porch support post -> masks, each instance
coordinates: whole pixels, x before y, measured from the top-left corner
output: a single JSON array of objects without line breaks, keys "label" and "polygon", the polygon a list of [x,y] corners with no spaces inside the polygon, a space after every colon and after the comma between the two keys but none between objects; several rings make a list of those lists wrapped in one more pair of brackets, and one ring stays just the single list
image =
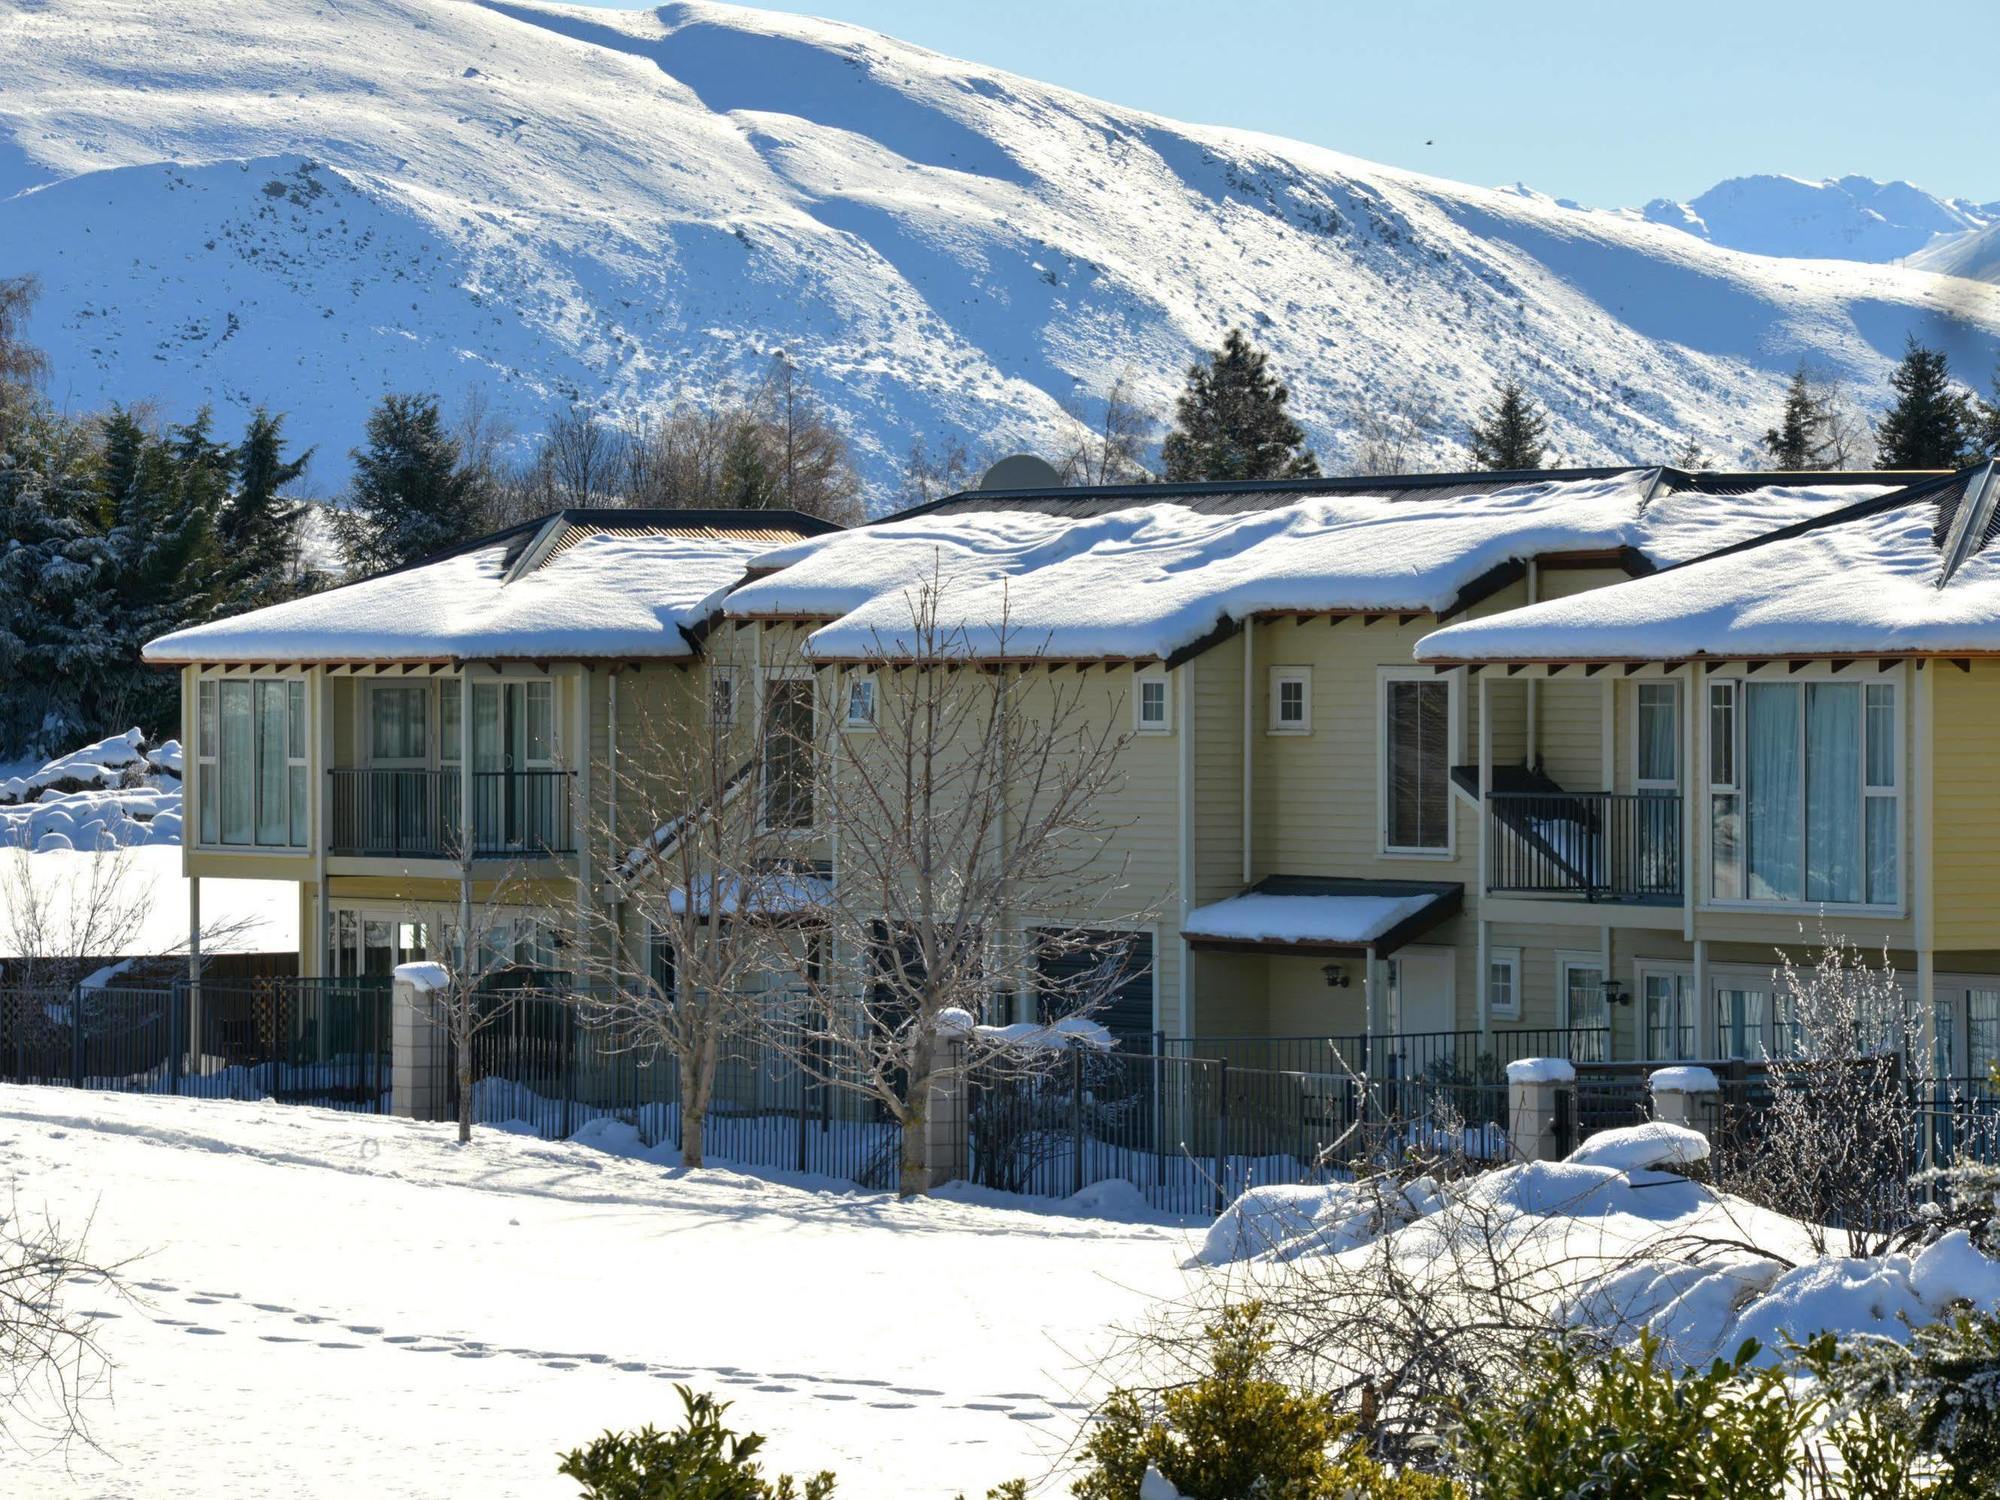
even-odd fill
[{"label": "porch support post", "polygon": [[1707,940],[1698,937],[1693,944],[1693,1006],[1694,1050],[1696,1056],[1716,1056],[1719,1052],[1719,1039],[1712,1040],[1713,1028],[1709,1016],[1711,1005],[1709,985]]},{"label": "porch support post", "polygon": [[474,767],[472,757],[472,725],[474,717],[473,682],[462,663],[460,669],[460,784],[459,853],[460,875],[459,913],[459,952],[451,959],[467,974],[473,973],[476,962],[473,938],[470,930],[472,869],[474,842]]},{"label": "porch support post", "polygon": [[[1920,660],[1914,674],[1916,680],[1914,742],[1911,763],[1915,785],[1913,883],[1920,1045],[1923,1051],[1917,1072],[1921,1077],[1935,1068],[1936,1041],[1935,929],[1933,887],[1934,778],[1933,773],[1935,664],[1927,668]],[[1934,1131],[1925,1130],[1920,1163],[1925,1167],[1932,1166]]]},{"label": "porch support post", "polygon": [[1693,941],[1695,933],[1695,896],[1698,870],[1705,867],[1700,855],[1703,824],[1697,813],[1706,803],[1707,766],[1703,748],[1706,742],[1702,731],[1706,710],[1705,663],[1697,662],[1692,665],[1683,713],[1682,806],[1681,873],[1684,941]]},{"label": "porch support post", "polygon": [[1478,870],[1474,885],[1479,906],[1475,984],[1476,1011],[1482,1051],[1486,1050],[1491,1034],[1489,997],[1491,927],[1483,909],[1489,886],[1492,776],[1492,701],[1490,673],[1478,676],[1477,825],[1477,848]]},{"label": "porch support post", "polygon": [[[1531,673],[1526,680],[1525,764],[1531,770],[1539,763],[1538,725],[1539,693],[1539,673]],[[1539,601],[1539,564],[1531,558],[1527,563],[1526,584],[1526,602],[1531,605]]]},{"label": "porch support post", "polygon": [[201,989],[202,960],[201,941],[201,876],[190,873],[188,881],[189,922],[188,961],[188,1049],[189,1071],[198,1074],[200,1070],[203,1007]]},{"label": "porch support post", "polygon": [[331,947],[330,906],[327,865],[331,831],[330,825],[332,721],[330,694],[324,666],[309,668],[307,695],[311,723],[308,738],[318,751],[307,763],[312,789],[308,799],[316,885],[313,931],[305,939],[313,945],[312,955],[301,953],[299,971],[302,975],[326,977],[326,956]]},{"label": "porch support post", "polygon": [[1254,707],[1256,699],[1254,638],[1255,618],[1253,614],[1245,618],[1243,626],[1243,662],[1241,817],[1242,881],[1246,887],[1253,883],[1254,841]]},{"label": "porch support post", "polygon": [[[1613,959],[1614,953],[1613,934],[1610,922],[1606,920],[1602,926],[1600,936],[1601,971],[1602,983],[1608,987],[1614,983]],[[1616,1060],[1616,1031],[1614,1007],[1610,1004],[1607,991],[1603,1008],[1606,1020],[1605,1061]]]}]

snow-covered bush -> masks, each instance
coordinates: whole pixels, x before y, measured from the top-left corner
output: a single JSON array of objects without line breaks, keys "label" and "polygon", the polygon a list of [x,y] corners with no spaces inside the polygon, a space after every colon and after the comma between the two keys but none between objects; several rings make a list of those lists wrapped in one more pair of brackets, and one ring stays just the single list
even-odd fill
[{"label": "snow-covered bush", "polygon": [[1990,1496],[2000,1484],[2000,1317],[1962,1307],[1947,1319],[1912,1329],[1907,1342],[1877,1337],[1840,1342],[1824,1335],[1803,1351],[1802,1361],[1832,1395],[1842,1421],[1827,1437],[1850,1474],[1858,1457],[1871,1456],[1893,1472],[1924,1471],[1931,1486],[1907,1492],[1955,1497]]}]

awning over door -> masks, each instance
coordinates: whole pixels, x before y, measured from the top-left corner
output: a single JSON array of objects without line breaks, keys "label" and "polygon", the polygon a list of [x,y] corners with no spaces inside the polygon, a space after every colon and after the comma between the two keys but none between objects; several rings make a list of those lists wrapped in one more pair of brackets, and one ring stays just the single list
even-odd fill
[{"label": "awning over door", "polygon": [[1462,907],[1463,887],[1461,883],[1370,880],[1329,877],[1271,876],[1240,895],[1196,909],[1183,925],[1183,936],[1197,949],[1301,955],[1388,955],[1454,916]]}]

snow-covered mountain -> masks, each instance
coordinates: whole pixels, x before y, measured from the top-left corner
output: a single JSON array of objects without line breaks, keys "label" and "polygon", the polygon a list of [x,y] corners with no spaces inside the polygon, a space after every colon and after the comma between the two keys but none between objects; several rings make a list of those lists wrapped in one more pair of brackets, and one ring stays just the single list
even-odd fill
[{"label": "snow-covered mountain", "polygon": [[[1944,256],[1947,247],[1967,241],[2000,224],[2000,203],[1978,203],[1962,198],[1943,199],[1906,181],[1882,182],[1860,175],[1812,181],[1783,175],[1765,174],[1727,179],[1687,203],[1657,198],[1641,211],[1646,220],[1682,229],[1714,244],[1759,255],[1884,263],[1913,257],[1912,263],[1950,274],[1980,274],[1963,268],[1981,263],[1977,257]],[[1990,246],[1983,261],[1989,273],[2000,258]]]},{"label": "snow-covered mountain", "polygon": [[1720,463],[1745,458],[1803,352],[1877,388],[1909,330],[1945,345],[1969,376],[1991,369],[2000,344],[2000,290],[1902,268],[1750,257],[1634,216],[1573,212],[1538,196],[1465,186],[1258,134],[1178,124],[836,24],[698,3],[623,13],[499,0],[31,0],[0,12],[0,273],[38,272],[46,290],[30,331],[56,361],[55,392],[74,406],[155,395],[171,413],[210,400],[227,428],[259,400],[286,411],[294,438],[319,445],[316,483],[337,485],[367,408],[384,389],[485,390],[527,432],[559,401],[634,413],[755,377],[782,348],[834,405],[879,486],[915,438],[959,434],[988,451],[1050,445],[1069,402],[1129,368],[1163,410],[1191,353],[1242,322],[1273,352],[1315,441],[1335,466],[1354,452],[1362,413],[1402,407],[1436,419],[1424,458],[1457,463],[1466,413],[1516,373],[1552,408],[1557,449],[1571,459],[1654,460],[1694,438]]}]

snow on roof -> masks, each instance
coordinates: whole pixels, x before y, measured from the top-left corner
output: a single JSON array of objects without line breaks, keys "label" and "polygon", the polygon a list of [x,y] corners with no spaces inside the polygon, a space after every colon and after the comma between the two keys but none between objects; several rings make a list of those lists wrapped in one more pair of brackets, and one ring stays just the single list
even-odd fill
[{"label": "snow on roof", "polygon": [[1881,491],[1852,484],[1746,486],[1725,495],[1665,481],[1661,470],[1633,470],[1605,475],[1495,478],[1490,487],[1433,494],[1402,486],[1392,493],[1272,494],[1270,504],[1220,513],[1165,499],[1080,515],[995,499],[990,509],[923,513],[769,552],[758,561],[758,576],[729,592],[723,612],[735,618],[804,618],[828,621],[808,637],[807,654],[829,661],[919,655],[911,618],[916,593],[934,578],[941,585],[939,635],[952,655],[1069,659],[1164,659],[1260,612],[1441,611],[1490,569],[1545,554],[1637,552],[1652,562],[1675,563]]},{"label": "snow on roof", "polygon": [[712,598],[742,578],[751,560],[779,537],[801,531],[765,513],[753,531],[693,524],[679,529],[611,521],[580,528],[567,516],[551,517],[523,552],[521,533],[505,533],[439,559],[296,600],[169,634],[146,645],[145,660],[168,665],[208,662],[323,662],[608,657],[687,657],[694,651],[682,629],[707,615]]},{"label": "snow on roof", "polygon": [[1220,941],[1296,943],[1366,946],[1440,898],[1435,892],[1400,895],[1340,895],[1272,894],[1254,891],[1194,909],[1182,926],[1183,936]]},{"label": "snow on roof", "polygon": [[1444,628],[1425,636],[1415,649],[1418,661],[1673,660],[1702,656],[1739,658],[2000,652],[2000,549],[1985,545],[2000,482],[1988,463],[1980,489],[1978,469],[1948,485],[1913,485],[1906,500],[1865,504],[1776,538],[1705,557],[1662,573]]}]

